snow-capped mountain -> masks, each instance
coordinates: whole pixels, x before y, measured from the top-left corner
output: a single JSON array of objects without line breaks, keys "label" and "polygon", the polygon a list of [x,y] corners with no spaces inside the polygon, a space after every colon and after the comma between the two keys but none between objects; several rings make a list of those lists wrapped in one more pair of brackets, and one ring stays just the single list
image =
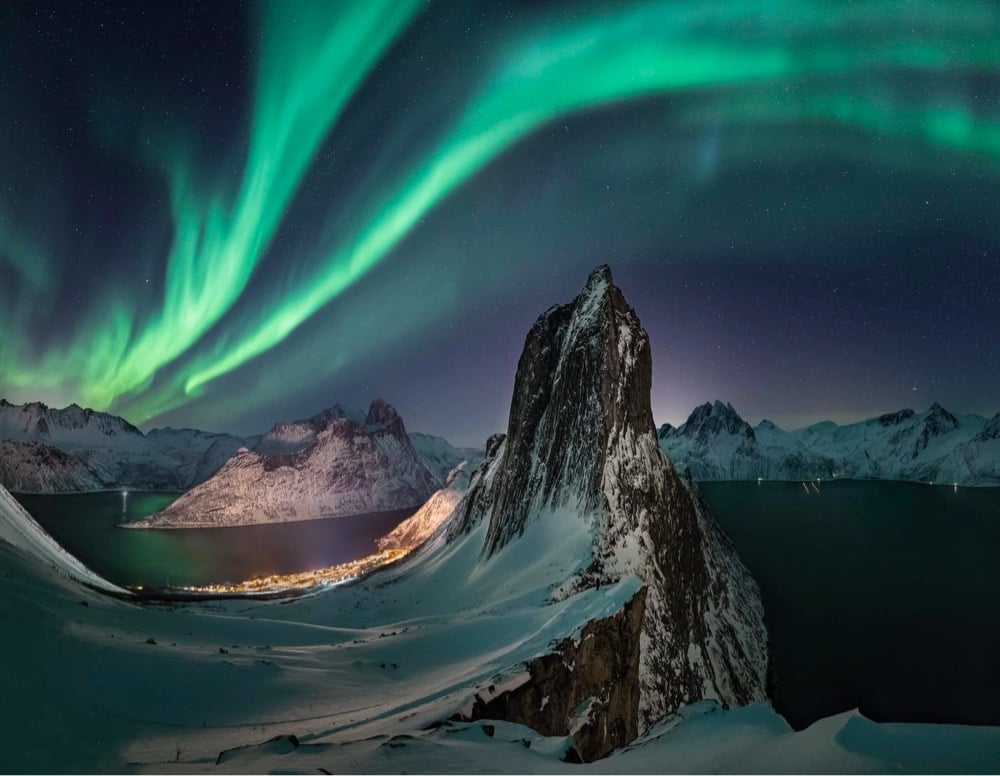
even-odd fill
[{"label": "snow-capped mountain", "polygon": [[457,448],[443,438],[420,432],[410,432],[409,437],[422,462],[444,484],[456,466],[464,462],[468,464],[470,469],[475,467],[483,457],[483,451],[471,448]]},{"label": "snow-capped mountain", "polygon": [[61,493],[125,488],[144,490],[184,490],[202,482],[216,472],[247,441],[236,436],[188,429],[156,429],[144,434],[122,418],[73,405],[63,409],[50,408],[38,402],[15,406],[0,398],[0,440],[6,440],[0,460],[0,483],[16,492]]},{"label": "snow-capped mountain", "polygon": [[659,444],[664,454],[679,467],[686,468],[695,480],[800,479],[831,476],[835,470],[829,459],[808,449],[769,421],[764,420],[756,430],[740,417],[731,405],[717,401],[698,406],[683,425],[676,428],[666,424],[658,430]]},{"label": "snow-capped mountain", "polygon": [[663,453],[680,467],[687,467],[695,479],[715,480],[828,478],[833,477],[889,479],[968,485],[1000,485],[1000,414],[989,421],[975,413],[957,416],[935,403],[923,414],[906,409],[842,427],[828,420],[794,431],[785,431],[766,419],[752,429],[730,405],[717,402],[696,408],[686,423],[676,428],[665,424],[658,433]]},{"label": "snow-capped mountain", "polygon": [[581,558],[574,574],[552,581],[555,598],[629,578],[639,578],[646,588],[638,662],[638,727],[642,729],[682,704],[710,697],[736,706],[764,698],[767,655],[763,613],[757,586],[693,489],[677,475],[658,447],[650,406],[651,362],[648,335],[616,286],[607,265],[592,272],[582,293],[570,304],[555,306],[542,315],[529,332],[518,367],[506,439],[493,446],[447,528],[452,540],[485,525],[483,560],[529,553],[527,534],[542,530],[558,538],[559,546]]},{"label": "snow-capped mountain", "polygon": [[143,435],[141,431],[120,417],[80,407],[74,403],[63,409],[51,408],[39,401],[15,406],[0,397],[0,439],[36,442],[50,445],[66,450],[82,447],[101,447],[111,445],[124,448],[140,445]]},{"label": "snow-capped mountain", "polygon": [[420,506],[441,484],[420,460],[395,409],[381,400],[374,400],[362,424],[338,407],[304,421],[277,424],[258,443],[254,450],[241,449],[210,479],[189,491],[161,513],[128,526],[140,528],[214,527],[315,519]]}]

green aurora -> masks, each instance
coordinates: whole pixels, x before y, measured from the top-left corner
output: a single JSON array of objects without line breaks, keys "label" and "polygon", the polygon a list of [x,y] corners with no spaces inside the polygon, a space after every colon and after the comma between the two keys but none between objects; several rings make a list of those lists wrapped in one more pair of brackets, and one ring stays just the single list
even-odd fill
[{"label": "green aurora", "polygon": [[[910,143],[978,164],[1000,167],[1000,122],[996,105],[973,105],[945,86],[969,73],[995,74],[1000,67],[1000,29],[994,4],[969,0],[944,3],[916,0],[838,3],[767,0],[756,2],[653,2],[589,7],[572,18],[541,13],[503,28],[489,47],[489,65],[469,74],[461,104],[451,106],[423,148],[353,203],[338,202],[339,210],[356,214],[350,232],[327,240],[318,232],[302,251],[309,258],[283,271],[273,243],[311,170],[322,162],[319,153],[359,89],[413,24],[434,11],[413,0],[363,0],[359,2],[265,3],[255,17],[258,30],[252,110],[243,169],[223,182],[204,183],[195,152],[175,145],[160,160],[168,179],[174,237],[162,262],[162,296],[151,310],[140,309],[134,297],[113,291],[92,308],[70,338],[36,355],[28,337],[11,336],[0,351],[1,386],[70,393],[89,406],[123,412],[139,423],[195,400],[221,378],[277,346],[383,262],[392,261],[399,246],[441,203],[519,143],[558,119],[591,111],[612,111],[627,101],[661,99],[666,106],[682,94],[693,98],[675,106],[672,126],[707,132],[714,125],[760,127],[764,145],[769,127],[804,125]],[[0,233],[0,248],[27,287],[44,286],[44,263],[30,260],[30,239]],[[256,272],[269,263],[280,278],[262,298],[245,294]],[[17,305],[0,312],[7,333],[20,331]],[[386,134],[405,138],[408,127],[403,116]],[[346,349],[331,369],[347,365]]]}]

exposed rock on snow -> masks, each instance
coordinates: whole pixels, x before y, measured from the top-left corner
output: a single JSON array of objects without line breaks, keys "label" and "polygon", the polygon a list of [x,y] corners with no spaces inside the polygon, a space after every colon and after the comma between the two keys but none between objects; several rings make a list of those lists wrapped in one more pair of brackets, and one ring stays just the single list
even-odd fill
[{"label": "exposed rock on snow", "polygon": [[840,477],[905,480],[964,485],[1000,485],[1000,444],[991,444],[990,422],[975,414],[957,416],[935,403],[924,414],[905,409],[843,427],[827,420],[789,433],[764,419],[754,430],[730,406],[717,402],[696,408],[686,423],[677,428],[665,424],[658,433],[663,453],[680,467],[688,469],[694,479],[719,480],[777,479],[786,480]]},{"label": "exposed rock on snow", "polygon": [[492,447],[455,515],[452,531],[468,531],[483,522],[487,527],[483,557],[519,552],[518,539],[534,521],[559,520],[564,536],[582,533],[589,537],[591,559],[585,571],[569,580],[554,580],[560,595],[635,575],[648,584],[639,667],[641,728],[686,703],[710,697],[735,706],[763,698],[767,658],[763,612],[756,584],[688,484],[684,483],[659,451],[650,407],[651,361],[647,334],[613,282],[608,266],[592,272],[584,290],[571,304],[553,307],[541,316],[529,333],[518,367],[506,441]]},{"label": "exposed rock on snow", "polygon": [[512,689],[500,691],[492,684],[478,692],[467,720],[501,719],[525,725],[546,736],[572,736],[575,748],[586,762],[604,757],[635,739],[639,733],[639,680],[640,641],[645,611],[646,588],[642,587],[617,614],[586,624],[578,639],[566,638],[550,653],[528,662],[525,681]]},{"label": "exposed rock on snow", "polygon": [[[374,400],[362,425],[337,408],[297,424],[279,424],[259,442],[259,450],[240,449],[213,478],[183,495],[160,514],[128,525],[137,528],[216,527],[314,519],[419,506],[436,490],[438,482],[420,461],[407,435],[401,418],[391,406],[380,400]],[[286,453],[260,452],[279,449],[292,450]]]},{"label": "exposed rock on snow", "polygon": [[13,492],[26,493],[49,493],[91,491],[100,490],[103,486],[101,481],[79,458],[50,446],[35,442],[2,441],[0,445],[0,483]]}]

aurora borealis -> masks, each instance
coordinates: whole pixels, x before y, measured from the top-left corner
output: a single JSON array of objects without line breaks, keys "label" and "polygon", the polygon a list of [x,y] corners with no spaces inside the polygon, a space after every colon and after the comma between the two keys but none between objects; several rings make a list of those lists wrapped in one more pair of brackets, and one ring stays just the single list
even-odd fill
[{"label": "aurora borealis", "polygon": [[573,295],[592,266],[607,261],[652,336],[656,420],[678,422],[696,402],[730,399],[745,416],[792,425],[822,417],[853,418],[937,400],[959,412],[1000,410],[1000,261],[1000,12],[994,3],[969,1],[525,3],[304,2],[108,7],[81,4],[13,5],[0,11],[0,111],[16,118],[0,126],[0,396],[109,409],[138,422],[258,431],[277,418],[305,415],[338,401],[361,405],[378,394],[397,404],[410,425],[470,443],[503,425],[514,366],[525,332],[538,312]]}]

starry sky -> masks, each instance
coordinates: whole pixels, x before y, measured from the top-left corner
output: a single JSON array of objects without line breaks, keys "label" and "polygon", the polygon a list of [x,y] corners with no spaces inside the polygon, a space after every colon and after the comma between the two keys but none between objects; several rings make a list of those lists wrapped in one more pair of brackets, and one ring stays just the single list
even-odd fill
[{"label": "starry sky", "polygon": [[397,406],[409,427],[475,446],[505,426],[516,362],[528,328],[547,306],[572,299],[593,267],[606,262],[652,338],[655,420],[678,424],[703,400],[727,399],[752,423],[765,417],[790,428],[827,417],[842,422],[939,401],[955,412],[1000,410],[1000,8],[993,0],[718,1],[418,2],[414,0],[311,2],[46,3],[41,1],[0,7],[0,394],[15,402],[76,403],[121,414],[144,427],[170,424],[249,433],[341,403],[362,407],[378,395]]}]

